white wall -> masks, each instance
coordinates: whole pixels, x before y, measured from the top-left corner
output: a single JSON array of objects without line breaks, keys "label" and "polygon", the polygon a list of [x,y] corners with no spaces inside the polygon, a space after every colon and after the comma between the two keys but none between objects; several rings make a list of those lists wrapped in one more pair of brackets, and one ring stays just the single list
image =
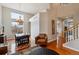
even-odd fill
[{"label": "white wall", "polygon": [[48,16],[47,12],[42,12],[44,13],[40,13],[40,33],[44,33],[48,34]]},{"label": "white wall", "polygon": [[[4,32],[6,36],[7,34],[7,37],[12,38],[14,38],[14,35],[12,34],[11,21],[11,15],[12,9],[6,7],[2,7],[2,21],[4,28]],[[31,32],[30,31],[29,29],[30,29],[29,25],[30,26],[29,22],[29,18],[32,17],[32,14],[30,14],[22,12],[22,13],[24,16],[24,31],[25,35],[27,32],[27,34]],[[17,11],[16,10],[16,12],[17,12]]]},{"label": "white wall", "polygon": [[40,33],[46,33],[48,37],[48,42],[50,42],[54,40],[56,39],[53,37],[55,37],[52,33],[52,18],[51,20],[48,12],[43,12],[41,13],[40,14]]},{"label": "white wall", "polygon": [[24,33],[26,34],[30,34],[30,26],[29,17],[30,19],[33,15],[32,14],[24,13]]},{"label": "white wall", "polygon": [[11,26],[11,12],[10,14],[11,10],[11,9],[4,7],[2,7],[2,20],[4,28],[4,34],[8,36],[7,37],[11,38],[12,37]]}]

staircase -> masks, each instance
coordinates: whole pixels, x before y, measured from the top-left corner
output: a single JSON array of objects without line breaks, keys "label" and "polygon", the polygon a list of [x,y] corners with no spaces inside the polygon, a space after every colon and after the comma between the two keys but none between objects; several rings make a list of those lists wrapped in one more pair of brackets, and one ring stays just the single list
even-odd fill
[{"label": "staircase", "polygon": [[79,23],[70,28],[64,31],[63,34],[64,39],[62,40],[66,41],[62,43],[63,47],[70,49],[74,51],[75,51],[79,52]]}]

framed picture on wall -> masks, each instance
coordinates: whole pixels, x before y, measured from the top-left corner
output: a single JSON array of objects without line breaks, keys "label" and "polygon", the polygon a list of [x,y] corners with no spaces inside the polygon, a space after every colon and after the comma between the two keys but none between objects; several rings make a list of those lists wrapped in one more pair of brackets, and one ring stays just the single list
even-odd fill
[{"label": "framed picture on wall", "polygon": [[55,34],[55,20],[52,20],[52,34]]}]

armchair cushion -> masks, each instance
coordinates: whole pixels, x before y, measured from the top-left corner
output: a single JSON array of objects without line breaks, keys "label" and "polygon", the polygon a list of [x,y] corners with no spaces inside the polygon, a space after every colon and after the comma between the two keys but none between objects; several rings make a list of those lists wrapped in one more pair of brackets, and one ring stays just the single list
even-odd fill
[{"label": "armchair cushion", "polygon": [[45,44],[43,45],[47,44],[47,39],[48,39],[46,34],[39,34],[35,39],[35,43],[41,45],[42,45]]},{"label": "armchair cushion", "polygon": [[47,40],[43,39],[39,39],[38,42],[45,42]]}]

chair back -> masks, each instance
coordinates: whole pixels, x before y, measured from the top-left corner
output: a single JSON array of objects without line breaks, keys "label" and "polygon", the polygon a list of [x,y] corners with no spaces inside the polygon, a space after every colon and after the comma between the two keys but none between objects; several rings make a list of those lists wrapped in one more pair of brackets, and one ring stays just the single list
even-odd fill
[{"label": "chair back", "polygon": [[48,38],[46,34],[39,34],[39,35],[35,37],[35,43],[38,44],[47,44],[47,40]]}]

